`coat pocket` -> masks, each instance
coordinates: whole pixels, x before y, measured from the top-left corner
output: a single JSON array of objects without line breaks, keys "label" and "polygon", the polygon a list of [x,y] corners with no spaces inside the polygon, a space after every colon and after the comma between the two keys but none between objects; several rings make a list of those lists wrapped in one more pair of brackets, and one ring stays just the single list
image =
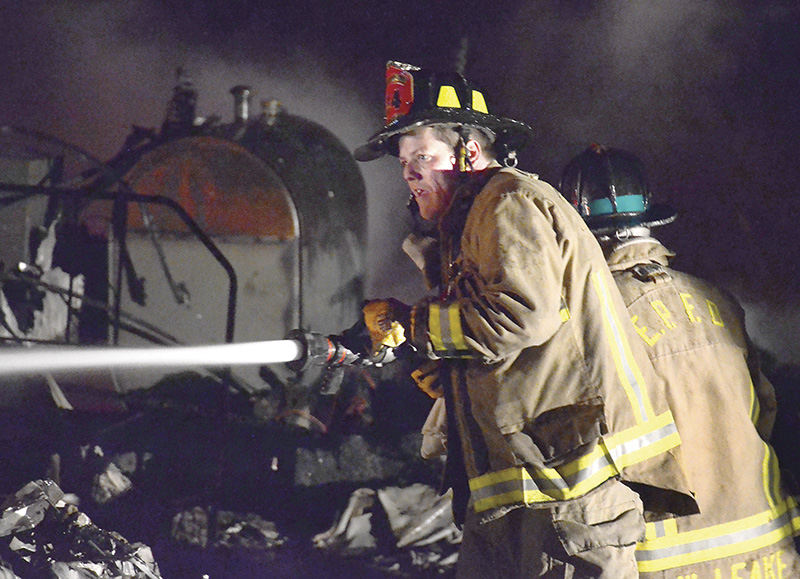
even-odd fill
[{"label": "coat pocket", "polygon": [[546,463],[550,466],[568,458],[572,451],[588,443],[595,441],[607,432],[604,413],[604,405],[600,396],[592,399],[553,409],[541,414],[530,424],[524,428],[523,432],[529,436],[541,452]]},{"label": "coat pocket", "polygon": [[644,535],[645,526],[642,503],[637,494],[616,479],[612,479],[582,497],[558,504],[552,511],[554,529],[566,552],[571,555],[590,550],[610,546],[629,546],[642,539]]}]

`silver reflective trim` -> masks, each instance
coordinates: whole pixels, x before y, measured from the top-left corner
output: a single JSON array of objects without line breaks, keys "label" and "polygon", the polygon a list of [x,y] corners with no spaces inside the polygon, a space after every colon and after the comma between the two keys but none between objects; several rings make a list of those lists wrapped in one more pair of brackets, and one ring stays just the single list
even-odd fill
[{"label": "silver reflective trim", "polygon": [[636,452],[669,436],[677,431],[675,423],[670,423],[657,430],[640,436],[635,439],[619,444],[607,451],[614,457],[610,460],[606,454],[602,454],[588,466],[578,471],[574,475],[564,478],[557,468],[553,468],[560,477],[556,479],[548,477],[546,473],[538,469],[527,469],[532,478],[517,479],[491,484],[471,492],[476,501],[518,490],[528,491],[537,490],[554,498],[559,498],[569,494],[581,483],[611,465],[617,471],[614,460],[618,460],[625,455]]},{"label": "silver reflective trim", "polygon": [[471,493],[475,501],[481,500],[511,492],[521,491],[525,492],[537,490],[536,484],[530,479],[524,478],[523,479],[517,478],[511,480],[492,484],[476,490],[472,490]]},{"label": "silver reflective trim", "polygon": [[780,476],[777,463],[777,458],[774,454],[770,445],[764,442],[767,464],[766,480],[767,488],[765,489],[770,506],[774,507],[775,503],[779,501],[780,499],[776,497],[776,490],[779,494],[780,484],[779,478]]},{"label": "silver reflective trim", "polygon": [[621,363],[626,376],[635,393],[641,416],[645,421],[649,419],[644,403],[642,391],[642,386],[636,379],[632,369],[631,362],[628,358],[624,347],[625,343],[624,335],[617,323],[613,310],[611,308],[610,297],[605,281],[596,273],[598,284],[605,294],[604,299],[601,299],[606,316],[612,331],[612,336],[618,350]]},{"label": "silver reflective trim", "polygon": [[[535,471],[532,476],[543,492],[547,490],[568,490],[576,487],[582,482],[590,478],[600,471],[608,467],[613,465],[608,456],[602,454],[589,465],[570,476],[565,477],[559,472],[561,478],[557,479],[549,478],[540,471]],[[558,472],[558,468],[553,469]]]},{"label": "silver reflective trim", "polygon": [[452,329],[450,325],[449,312],[448,307],[446,306],[438,308],[438,314],[441,333],[441,339],[446,351],[450,353],[453,353],[457,351],[452,337]]},{"label": "silver reflective trim", "polygon": [[538,470],[535,470],[532,474],[533,478],[541,491],[551,495],[552,492],[567,491],[574,486],[577,480],[585,478],[580,476],[582,471],[577,472],[573,477],[567,477],[571,480],[564,479],[559,472],[559,479],[549,478]]},{"label": "silver reflective trim", "polygon": [[[793,517],[800,515],[796,509],[790,509],[778,518],[758,526],[725,535],[703,539],[679,545],[657,549],[644,549],[636,551],[636,558],[640,561],[649,561],[663,559],[686,554],[733,545],[757,538],[787,526],[791,528],[791,522]],[[789,536],[793,533],[789,531],[785,536]],[[697,529],[690,532],[696,533]],[[647,544],[647,540],[643,544]]]},{"label": "silver reflective trim", "polygon": [[661,537],[665,536],[666,532],[664,522],[662,521],[657,521],[653,523],[656,538],[657,537]]},{"label": "silver reflective trim", "polygon": [[608,450],[614,460],[618,462],[622,457],[636,452],[676,433],[678,429],[673,421],[656,430],[650,432],[629,441],[624,441]]}]

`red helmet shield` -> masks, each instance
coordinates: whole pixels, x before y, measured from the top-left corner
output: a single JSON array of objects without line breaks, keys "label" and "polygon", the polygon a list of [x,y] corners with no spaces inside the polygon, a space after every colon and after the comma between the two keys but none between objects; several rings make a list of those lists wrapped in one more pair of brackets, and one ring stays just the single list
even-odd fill
[{"label": "red helmet shield", "polygon": [[410,110],[414,100],[414,85],[413,76],[410,71],[390,64],[386,67],[385,119],[385,125],[387,125],[397,118],[406,115]]}]

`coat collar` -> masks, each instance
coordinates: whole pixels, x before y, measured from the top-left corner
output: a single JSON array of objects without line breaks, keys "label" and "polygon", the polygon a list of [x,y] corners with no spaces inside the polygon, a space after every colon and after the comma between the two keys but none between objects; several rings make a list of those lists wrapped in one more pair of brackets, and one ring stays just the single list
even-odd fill
[{"label": "coat collar", "polygon": [[459,235],[475,198],[495,174],[503,168],[499,166],[491,166],[484,170],[465,173],[463,182],[459,184],[454,194],[449,207],[441,219],[438,227],[442,233]]},{"label": "coat collar", "polygon": [[622,241],[606,249],[606,259],[611,271],[622,271],[642,263],[656,263],[668,267],[670,259],[676,255],[657,240],[651,237],[638,237],[633,239]]}]

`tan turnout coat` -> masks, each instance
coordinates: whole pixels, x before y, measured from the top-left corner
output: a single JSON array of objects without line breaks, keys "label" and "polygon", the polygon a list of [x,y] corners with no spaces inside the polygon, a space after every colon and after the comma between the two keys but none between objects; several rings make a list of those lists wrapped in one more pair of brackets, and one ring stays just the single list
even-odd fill
[{"label": "tan turnout coat", "polygon": [[791,537],[799,529],[800,513],[782,488],[777,460],[768,442],[776,411],[774,390],[759,368],[758,359],[746,336],[743,310],[731,296],[695,277],[667,268],[671,253],[654,238],[641,238],[619,245],[610,252],[608,262],[627,305],[640,343],[667,384],[668,400],[680,432],[689,479],[701,513],[647,524],[647,539],[636,550],[640,573],[648,577],[800,577],[800,568]]},{"label": "tan turnout coat", "polygon": [[534,176],[508,167],[475,175],[459,191],[440,225],[441,297],[416,303],[412,315],[412,341],[418,348],[444,360],[449,373],[445,394],[450,433],[448,444],[449,483],[458,491],[457,477],[467,475],[472,510],[492,516],[517,505],[542,506],[582,496],[610,478],[619,478],[635,487],[650,510],[662,512],[697,512],[680,458],[679,437],[661,385],[632,326],[599,245],[578,214],[553,187]]}]

